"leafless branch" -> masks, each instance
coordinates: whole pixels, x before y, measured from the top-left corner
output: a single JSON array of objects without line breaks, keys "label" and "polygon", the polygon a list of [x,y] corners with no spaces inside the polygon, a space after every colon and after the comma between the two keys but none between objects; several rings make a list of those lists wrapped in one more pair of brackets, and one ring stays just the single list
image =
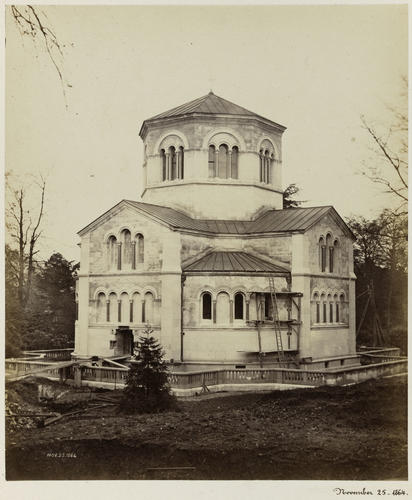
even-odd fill
[{"label": "leafless branch", "polygon": [[[60,81],[65,102],[65,107],[67,108],[66,83],[59,63],[56,58],[55,50],[61,58],[63,54],[62,46],[53,30],[43,22],[40,13],[39,8],[31,5],[22,6],[12,5],[11,8],[11,12],[21,35],[25,35],[30,37],[35,41],[39,32],[44,43],[43,44],[50,59],[58,75]],[[46,17],[44,13],[41,14]]]}]

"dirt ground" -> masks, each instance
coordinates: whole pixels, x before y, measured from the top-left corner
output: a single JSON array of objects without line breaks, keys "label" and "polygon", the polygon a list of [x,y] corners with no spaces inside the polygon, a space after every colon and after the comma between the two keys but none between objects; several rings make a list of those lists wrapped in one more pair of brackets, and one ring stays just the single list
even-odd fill
[{"label": "dirt ground", "polygon": [[178,401],[178,409],[160,414],[122,415],[114,405],[93,409],[93,405],[104,404],[99,398],[119,398],[121,392],[76,390],[48,382],[55,394],[38,403],[38,379],[9,384],[7,388],[7,407],[12,412],[65,413],[88,407],[88,411],[40,428],[35,424],[42,419],[7,419],[6,475],[8,480],[84,479],[183,479],[362,480],[407,480],[407,377],[400,376],[387,379],[370,381],[349,387],[329,387],[260,393],[222,393]]}]

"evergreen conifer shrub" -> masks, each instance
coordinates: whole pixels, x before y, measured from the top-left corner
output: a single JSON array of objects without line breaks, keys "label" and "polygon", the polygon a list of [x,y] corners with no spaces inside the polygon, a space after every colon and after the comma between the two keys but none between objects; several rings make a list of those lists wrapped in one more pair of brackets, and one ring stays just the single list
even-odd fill
[{"label": "evergreen conifer shrub", "polygon": [[152,336],[153,330],[148,326],[135,345],[133,360],[127,376],[126,384],[121,402],[121,408],[126,411],[133,412],[156,412],[176,407],[176,402],[175,397],[171,395],[168,384],[167,365],[164,359],[164,352],[159,342]]}]

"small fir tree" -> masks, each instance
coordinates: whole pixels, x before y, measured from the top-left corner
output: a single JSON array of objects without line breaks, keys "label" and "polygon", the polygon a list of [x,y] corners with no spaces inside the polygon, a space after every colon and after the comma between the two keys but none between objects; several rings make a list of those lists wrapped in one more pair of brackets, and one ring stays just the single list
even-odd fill
[{"label": "small fir tree", "polygon": [[164,354],[163,350],[159,342],[152,335],[153,331],[148,325],[139,340],[135,345],[135,349],[134,360],[129,370],[124,391],[121,405],[123,409],[130,411],[150,412],[157,411],[161,411],[174,406],[175,399],[171,394],[168,386],[167,367],[166,363],[163,358]]}]

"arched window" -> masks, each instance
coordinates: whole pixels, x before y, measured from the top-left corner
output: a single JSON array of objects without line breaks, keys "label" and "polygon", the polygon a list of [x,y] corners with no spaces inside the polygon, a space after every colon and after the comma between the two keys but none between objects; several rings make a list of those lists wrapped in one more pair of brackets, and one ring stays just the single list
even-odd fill
[{"label": "arched window", "polygon": [[[325,250],[326,254],[326,258],[327,262],[325,264],[325,272],[327,267],[329,271],[330,272],[331,272],[330,269],[331,263],[330,259],[331,255],[331,251],[330,251],[332,244],[332,237],[330,233],[329,232],[326,236]],[[332,269],[333,267],[333,261],[332,263]],[[332,258],[333,260],[333,256],[332,254]]]},{"label": "arched window", "polygon": [[338,273],[339,271],[339,244],[338,240],[335,239],[331,248],[330,246],[330,262],[332,265],[330,264],[330,272],[333,272]]},{"label": "arched window", "polygon": [[108,310],[107,321],[111,322],[113,323],[118,321],[118,304],[117,297],[115,293],[110,293],[109,298],[109,305]]},{"label": "arched window", "polygon": [[166,161],[166,157],[165,150],[163,149],[161,149],[160,154],[161,158],[162,172],[162,179],[163,181],[167,180],[167,172]]},{"label": "arched window", "polygon": [[322,323],[326,323],[327,321],[327,309],[326,298],[325,294],[321,294],[321,298],[322,314]]},{"label": "arched window", "polygon": [[184,149],[181,145],[179,148],[179,165],[178,178],[180,179],[184,179]]},{"label": "arched window", "polygon": [[174,146],[169,147],[170,163],[170,180],[173,180],[177,178],[177,166],[176,155],[176,151]]},{"label": "arched window", "polygon": [[259,155],[259,178],[260,182],[267,184],[271,184],[273,176],[273,165],[275,157],[274,150],[274,146],[272,142],[268,139],[264,139],[260,144]]},{"label": "arched window", "polygon": [[142,303],[140,294],[136,291],[133,295],[132,300],[132,304],[130,321],[133,323],[141,323],[142,321]]},{"label": "arched window", "polygon": [[319,240],[319,263],[321,272],[325,272],[326,268],[326,248],[325,243],[323,238],[322,236]]},{"label": "arched window", "polygon": [[123,323],[128,323],[130,318],[130,305],[128,293],[124,292],[120,295],[120,316],[119,321]]},{"label": "arched window", "polygon": [[220,324],[228,324],[230,320],[230,306],[229,295],[225,292],[221,292],[217,295],[216,308],[216,322]]},{"label": "arched window", "polygon": [[115,236],[111,236],[108,238],[107,247],[108,261],[109,265],[109,269],[115,269],[117,266],[117,240]]},{"label": "arched window", "polygon": [[215,146],[210,144],[209,148],[208,163],[208,167],[209,177],[211,178],[216,177],[216,164],[215,166],[216,153]]},{"label": "arched window", "polygon": [[340,309],[339,305],[338,296],[337,294],[334,295],[335,311],[335,322],[338,323],[340,322]]},{"label": "arched window", "polygon": [[231,178],[236,179],[238,179],[238,148],[239,147],[235,146],[232,148],[231,161]]},{"label": "arched window", "polygon": [[340,308],[341,315],[340,320],[341,323],[347,323],[348,321],[346,305],[345,298],[344,294],[341,294],[339,298]]},{"label": "arched window", "polygon": [[207,320],[211,320],[212,318],[212,298],[210,293],[206,292],[202,294],[202,319]]},{"label": "arched window", "polygon": [[222,144],[219,146],[218,165],[218,177],[221,178],[228,178],[228,147],[226,144]]},{"label": "arched window", "polygon": [[143,318],[142,319],[144,323],[146,323],[153,324],[154,316],[154,301],[153,294],[150,292],[146,292],[144,298],[144,314],[142,313]]},{"label": "arched window", "polygon": [[267,184],[271,183],[270,182],[270,169],[271,161],[270,154],[268,150],[265,151],[264,166],[265,166],[264,171],[264,178],[263,182],[264,182]]},{"label": "arched window", "polygon": [[106,298],[105,293],[101,292],[98,294],[97,301],[97,321],[98,323],[102,323],[106,321]]},{"label": "arched window", "polygon": [[136,235],[135,240],[135,250],[134,261],[137,265],[144,262],[144,239],[143,235],[139,233],[139,234]]},{"label": "arched window", "polygon": [[333,304],[332,297],[329,293],[327,297],[327,298],[329,306],[329,323],[333,323],[333,315],[334,317]]},{"label": "arched window", "polygon": [[260,170],[259,177],[260,182],[264,182],[264,154],[262,148],[259,153]]},{"label": "arched window", "polygon": [[320,323],[320,309],[319,294],[315,292],[313,296],[313,321],[316,323]]},{"label": "arched window", "polygon": [[244,319],[244,297],[242,293],[236,293],[234,300],[234,319],[236,320],[240,320]]},{"label": "arched window", "polygon": [[121,233],[121,256],[119,269],[130,269],[132,266],[132,258],[133,256],[131,240],[131,234],[128,229],[124,229]]},{"label": "arched window", "polygon": [[260,163],[260,182],[263,182],[267,184],[271,183],[271,178],[272,176],[271,171],[271,167],[274,156],[268,149],[264,151],[261,149],[259,153]]}]

